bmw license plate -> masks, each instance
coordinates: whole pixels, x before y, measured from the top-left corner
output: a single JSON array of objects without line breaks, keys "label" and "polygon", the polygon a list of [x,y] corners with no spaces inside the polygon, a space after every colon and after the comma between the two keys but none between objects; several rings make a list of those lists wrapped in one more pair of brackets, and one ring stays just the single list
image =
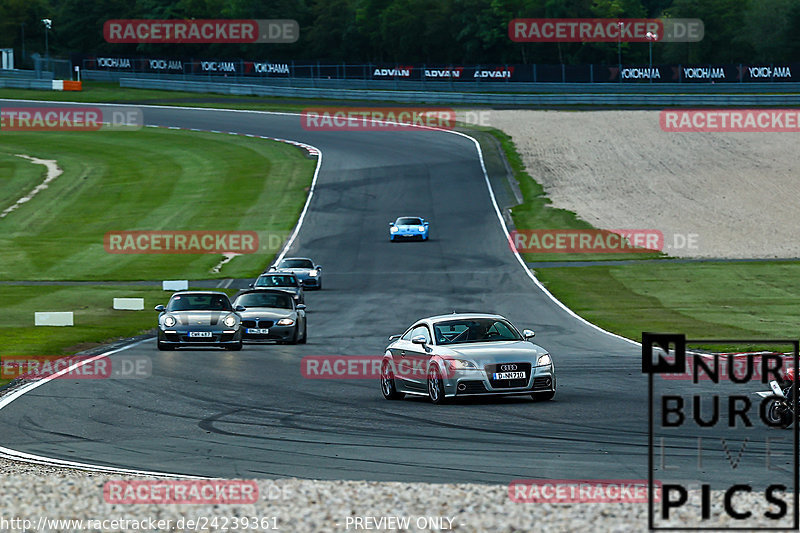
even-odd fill
[{"label": "bmw license plate", "polygon": [[206,331],[191,331],[193,332],[189,332],[189,337],[203,337],[207,338],[208,337],[212,337],[212,332]]},{"label": "bmw license plate", "polygon": [[247,328],[245,333],[252,334],[260,334],[265,335],[269,334],[269,329],[263,328]]},{"label": "bmw license plate", "polygon": [[493,380],[505,380],[522,379],[526,379],[526,372],[500,372],[498,373],[493,373]]}]

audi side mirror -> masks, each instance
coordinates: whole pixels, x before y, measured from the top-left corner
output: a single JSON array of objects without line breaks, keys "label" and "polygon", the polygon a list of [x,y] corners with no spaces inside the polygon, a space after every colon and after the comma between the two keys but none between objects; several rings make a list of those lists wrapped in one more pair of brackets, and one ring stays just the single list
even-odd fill
[{"label": "audi side mirror", "polygon": [[306,305],[302,304],[298,304],[296,307],[296,309],[300,310],[304,310],[306,309]]},{"label": "audi side mirror", "polygon": [[534,331],[529,329],[525,329],[523,332],[523,336],[525,340],[529,340],[533,338],[535,336],[535,332]]},{"label": "audi side mirror", "polygon": [[423,345],[423,346],[428,343],[425,337],[421,335],[419,335],[412,338],[412,343],[416,344]]},{"label": "audi side mirror", "polygon": [[163,305],[158,305],[154,307],[154,311],[155,310],[159,312],[164,312],[165,310],[165,306]]},{"label": "audi side mirror", "polygon": [[242,305],[236,305],[234,308],[234,310],[238,312],[245,311],[246,309],[246,307]]}]

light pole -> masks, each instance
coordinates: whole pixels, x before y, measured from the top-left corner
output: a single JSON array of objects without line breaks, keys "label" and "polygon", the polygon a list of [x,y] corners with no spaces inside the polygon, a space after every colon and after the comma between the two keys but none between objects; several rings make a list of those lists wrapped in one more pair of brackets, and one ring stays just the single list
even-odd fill
[{"label": "light pole", "polygon": [[653,74],[652,65],[652,45],[654,40],[657,40],[658,37],[656,33],[651,32],[647,32],[646,37],[649,42],[649,61],[650,65],[649,72],[649,82],[652,83]]},{"label": "light pole", "polygon": [[622,81],[622,74],[621,51],[621,35],[623,28],[623,22],[619,21],[617,23],[619,29],[618,40],[618,65],[619,71],[618,69],[619,83],[623,82]]},{"label": "light pole", "polygon": [[44,25],[46,29],[45,35],[46,47],[46,58],[48,61],[48,67],[49,65],[49,45],[48,38],[49,30],[51,29],[52,25],[52,20],[46,18],[41,20]]},{"label": "light pole", "polygon": [[24,30],[25,26],[25,22],[21,22],[23,23],[20,23],[21,27],[21,39],[22,55],[21,59],[22,59],[20,68],[23,68],[25,63],[25,34]]}]

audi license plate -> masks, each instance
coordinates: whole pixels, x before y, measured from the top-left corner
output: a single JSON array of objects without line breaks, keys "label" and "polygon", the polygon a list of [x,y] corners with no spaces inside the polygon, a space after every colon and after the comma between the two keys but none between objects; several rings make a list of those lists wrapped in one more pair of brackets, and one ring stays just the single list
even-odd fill
[{"label": "audi license plate", "polygon": [[500,372],[498,373],[493,373],[493,380],[505,380],[522,379],[526,379],[526,372]]},{"label": "audi license plate", "polygon": [[247,328],[245,333],[252,334],[258,334],[265,335],[269,334],[269,329],[265,328]]},{"label": "audi license plate", "polygon": [[208,331],[191,331],[193,332],[189,332],[189,337],[202,337],[206,338],[208,337],[212,337],[212,332]]}]

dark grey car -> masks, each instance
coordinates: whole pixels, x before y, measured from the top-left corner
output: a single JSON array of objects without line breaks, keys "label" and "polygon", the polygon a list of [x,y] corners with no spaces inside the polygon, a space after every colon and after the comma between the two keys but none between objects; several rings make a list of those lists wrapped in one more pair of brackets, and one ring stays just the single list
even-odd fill
[{"label": "dark grey car", "polygon": [[302,285],[294,274],[286,272],[267,272],[259,276],[256,280],[254,284],[250,284],[250,288],[275,289],[282,290],[292,294],[297,303],[304,304],[304,293]]},{"label": "dark grey car", "polygon": [[268,271],[291,272],[296,276],[304,288],[320,290],[322,287],[322,266],[315,264],[310,258],[293,257],[283,259],[275,265],[270,267]]},{"label": "dark grey car", "polygon": [[162,305],[155,306],[155,310],[159,311],[157,344],[159,350],[170,350],[183,346],[217,346],[232,350],[241,350],[242,344],[241,318],[225,293],[212,291],[181,291],[173,294],[166,307]]},{"label": "dark grey car", "polygon": [[236,308],[244,307],[239,313],[242,318],[243,339],[247,341],[276,341],[280,343],[297,344],[305,344],[307,340],[307,324],[304,304],[298,304],[292,296],[285,291],[272,289],[249,289],[239,293],[234,301]]}]

